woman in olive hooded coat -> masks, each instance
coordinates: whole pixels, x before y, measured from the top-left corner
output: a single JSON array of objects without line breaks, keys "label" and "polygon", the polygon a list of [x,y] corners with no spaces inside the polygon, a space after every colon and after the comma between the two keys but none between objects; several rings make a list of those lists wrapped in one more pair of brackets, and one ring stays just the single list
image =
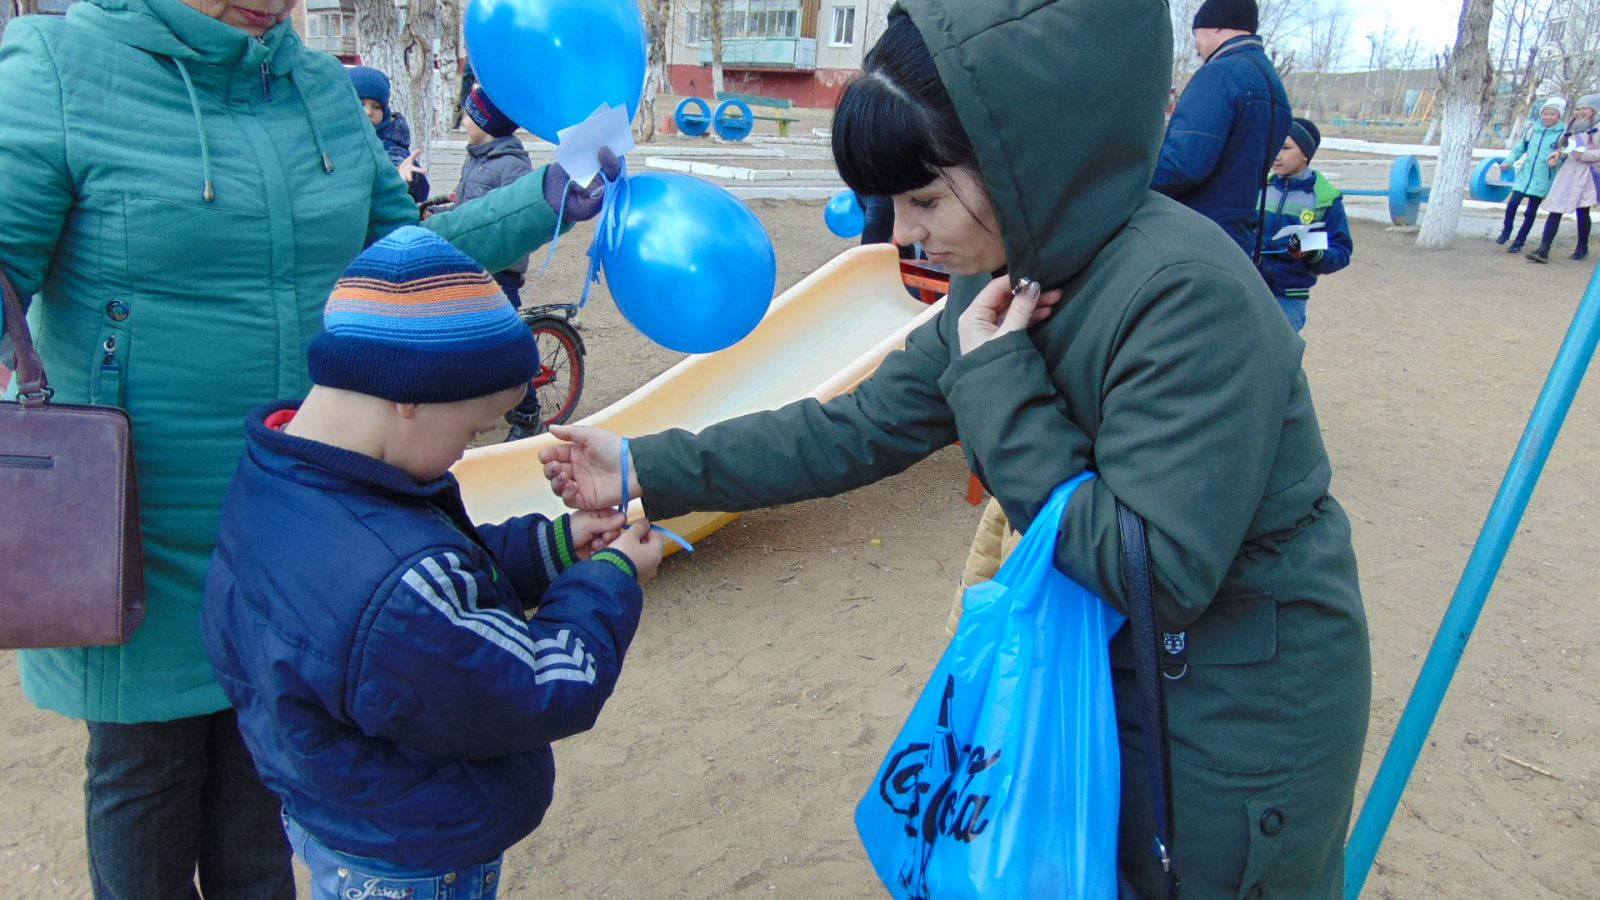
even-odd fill
[{"label": "woman in olive hooded coat", "polygon": [[[1017,528],[1026,530],[1054,487],[1090,467],[1100,474],[1074,495],[1058,528],[1057,568],[1124,609],[1116,503],[1120,499],[1147,521],[1162,628],[1187,635],[1187,673],[1168,684],[1176,811],[1175,865],[1187,897],[1339,897],[1342,851],[1367,723],[1370,686],[1368,641],[1347,517],[1328,491],[1331,473],[1300,361],[1303,348],[1245,255],[1215,224],[1147,188],[1160,139],[1172,41],[1167,5],[1156,0],[901,0],[909,19],[895,17],[835,113],[834,154],[846,183],[859,193],[895,196],[897,243],[919,242],[956,274],[943,315],[918,331],[855,392],[823,404],[810,400],[714,425],[696,435],[676,430],[632,439],[633,489],[654,521],[693,510],[743,510],[843,492],[898,472],[955,440]],[[1123,754],[1121,864],[1142,896],[1161,897],[1162,877],[1150,851],[1152,809],[1144,774],[1126,629],[1111,645]],[[594,508],[617,502],[621,442],[603,431],[570,427],[556,432],[574,442],[545,451],[546,473],[569,504]],[[1001,268],[1053,291],[1013,297],[1007,280],[991,278]]]}]

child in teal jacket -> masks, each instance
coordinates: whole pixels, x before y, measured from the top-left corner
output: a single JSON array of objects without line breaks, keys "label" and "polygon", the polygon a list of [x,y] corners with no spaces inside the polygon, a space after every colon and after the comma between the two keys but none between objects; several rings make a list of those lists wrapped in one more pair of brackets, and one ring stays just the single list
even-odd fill
[{"label": "child in teal jacket", "polygon": [[1518,207],[1526,200],[1526,210],[1522,226],[1506,252],[1517,253],[1521,251],[1536,219],[1540,206],[1550,189],[1555,171],[1547,159],[1557,148],[1564,130],[1563,118],[1566,111],[1566,100],[1553,96],[1542,105],[1538,122],[1530,123],[1511,155],[1501,166],[1502,174],[1511,174],[1519,160],[1526,160],[1515,179],[1513,192],[1508,200],[1502,232],[1496,239],[1495,244],[1505,245],[1510,238]]}]

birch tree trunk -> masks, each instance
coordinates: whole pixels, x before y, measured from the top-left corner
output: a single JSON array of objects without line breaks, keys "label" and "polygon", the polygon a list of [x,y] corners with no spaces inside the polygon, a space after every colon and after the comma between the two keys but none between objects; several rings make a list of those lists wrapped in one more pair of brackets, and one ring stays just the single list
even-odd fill
[{"label": "birch tree trunk", "polygon": [[434,68],[437,74],[432,107],[431,130],[437,140],[447,137],[455,122],[459,94],[461,50],[461,0],[439,0],[439,50]]},{"label": "birch tree trunk", "polygon": [[1493,73],[1489,63],[1488,41],[1493,0],[1464,0],[1458,28],[1458,36],[1446,71],[1439,161],[1417,240],[1417,246],[1428,249],[1446,249],[1453,244],[1472,163],[1472,151],[1481,131],[1483,109],[1493,82]]},{"label": "birch tree trunk", "polygon": [[648,0],[645,12],[645,25],[648,39],[645,81],[636,124],[639,143],[649,143],[655,141],[656,129],[656,114],[655,103],[658,92],[665,90],[666,51],[672,13],[670,0]]},{"label": "birch tree trunk", "polygon": [[442,0],[408,0],[406,22],[401,37],[405,77],[409,84],[410,106],[404,109],[412,129],[412,150],[422,149],[424,159],[438,130],[435,119],[440,81],[437,50],[441,44],[441,29],[444,13]]},{"label": "birch tree trunk", "polygon": [[355,0],[358,34],[358,49],[366,65],[382,70],[391,81],[390,110],[404,115],[412,130],[412,150],[422,149],[425,157],[431,141],[439,131],[436,120],[440,79],[435,48],[440,45],[443,20],[451,14],[442,12],[441,7],[455,0],[409,0],[404,29],[400,27],[398,10],[394,0]]},{"label": "birch tree trunk", "polygon": [[725,17],[723,0],[710,0],[710,26],[712,33],[712,75],[714,96],[724,90],[723,58]]}]

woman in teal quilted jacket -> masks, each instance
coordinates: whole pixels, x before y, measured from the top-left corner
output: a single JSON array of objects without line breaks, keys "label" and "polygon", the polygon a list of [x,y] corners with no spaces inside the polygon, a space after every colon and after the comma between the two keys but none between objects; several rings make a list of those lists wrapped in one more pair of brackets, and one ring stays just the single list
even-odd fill
[{"label": "woman in teal quilted jacket", "polygon": [[[362,247],[418,215],[335,57],[305,49],[287,21],[295,0],[85,0],[63,18],[23,17],[9,24],[0,53],[0,264],[32,302],[30,321],[59,402],[121,405],[132,417],[146,569],[147,619],[126,646],[22,652],[19,663],[23,688],[35,705],[88,722],[87,831],[90,875],[97,898],[193,898],[195,876],[207,898],[291,897],[294,887],[276,803],[260,785],[201,647],[197,615],[222,495],[242,449],[244,415],[256,404],[306,393],[305,353],[334,280]],[[566,175],[554,168],[426,223],[493,271],[501,270],[551,237]],[[599,199],[572,191],[566,221],[596,214]]]}]

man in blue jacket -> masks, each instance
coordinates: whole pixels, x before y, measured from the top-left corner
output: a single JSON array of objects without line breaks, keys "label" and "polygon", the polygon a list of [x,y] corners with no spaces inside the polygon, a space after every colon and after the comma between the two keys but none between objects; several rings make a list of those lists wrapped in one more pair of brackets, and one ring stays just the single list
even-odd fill
[{"label": "man in blue jacket", "polygon": [[1261,186],[1288,132],[1292,114],[1285,90],[1258,34],[1258,9],[1254,0],[1206,0],[1192,20],[1196,49],[1204,64],[1189,82],[1170,120],[1151,187],[1217,222],[1254,261],[1260,259]]}]

